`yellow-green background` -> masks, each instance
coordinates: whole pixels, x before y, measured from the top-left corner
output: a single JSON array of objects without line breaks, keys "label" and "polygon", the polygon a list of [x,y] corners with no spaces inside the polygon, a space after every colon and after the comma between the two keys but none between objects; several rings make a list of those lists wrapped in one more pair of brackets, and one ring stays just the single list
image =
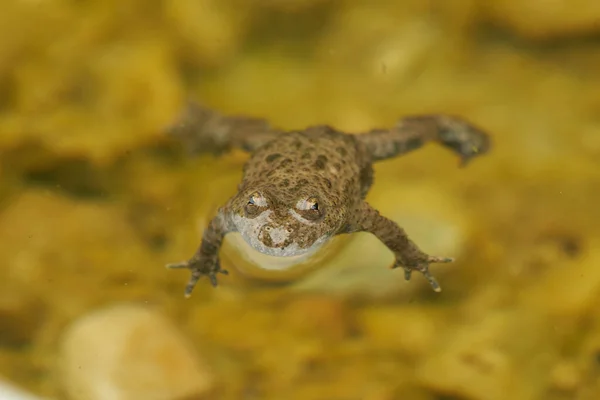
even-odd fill
[{"label": "yellow-green background", "polygon": [[[35,392],[60,398],[61,388],[55,373],[57,343],[66,324],[97,307],[130,300],[155,306],[175,322],[214,368],[223,399],[239,399],[250,389],[265,399],[600,399],[600,311],[600,2],[593,0],[409,0],[405,1],[267,0],[5,0],[0,7],[0,373]],[[456,264],[432,268],[445,291],[434,295],[417,274],[408,285],[399,272],[377,267],[382,281],[399,280],[401,290],[379,293],[366,267],[350,276],[314,272],[297,278],[296,284],[273,289],[253,282],[236,286],[239,276],[223,278],[218,292],[202,282],[188,301],[182,296],[187,274],[164,270],[164,264],[189,257],[198,243],[201,223],[235,188],[246,155],[236,152],[219,159],[208,157],[190,159],[160,131],[173,119],[189,96],[222,112],[266,117],[275,125],[290,129],[323,122],[356,133],[389,125],[405,114],[440,112],[462,115],[486,129],[494,139],[493,152],[458,170],[456,157],[433,145],[406,157],[378,165],[372,203],[389,214],[396,210],[416,228],[430,216],[431,230],[419,234],[434,245],[437,229],[447,229],[451,238],[438,246],[460,253]],[[371,257],[390,257],[370,241]]]}]

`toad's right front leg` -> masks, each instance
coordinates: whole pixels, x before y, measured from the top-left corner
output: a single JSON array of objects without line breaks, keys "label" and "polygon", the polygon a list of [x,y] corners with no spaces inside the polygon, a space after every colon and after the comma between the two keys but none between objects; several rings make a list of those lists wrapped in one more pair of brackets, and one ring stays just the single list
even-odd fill
[{"label": "toad's right front leg", "polygon": [[193,256],[187,261],[176,263],[168,264],[166,268],[173,269],[189,269],[191,272],[191,276],[185,289],[185,297],[189,298],[197,283],[201,277],[207,276],[214,288],[218,285],[216,274],[219,273],[227,275],[227,270],[223,270],[220,266],[219,251],[221,247],[224,236],[230,231],[229,225],[221,210],[212,220],[205,231],[200,245]]}]

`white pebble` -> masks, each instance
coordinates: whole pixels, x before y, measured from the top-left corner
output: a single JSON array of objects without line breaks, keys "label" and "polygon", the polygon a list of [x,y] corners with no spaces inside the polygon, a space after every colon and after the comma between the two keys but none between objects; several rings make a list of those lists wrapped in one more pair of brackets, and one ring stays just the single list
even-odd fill
[{"label": "white pebble", "polygon": [[168,400],[192,396],[197,397],[210,391],[213,385],[212,375],[198,359],[194,349],[168,320],[158,313],[144,307],[132,305],[119,305],[91,313],[74,322],[65,332],[61,348],[60,370],[63,388],[71,400]]}]

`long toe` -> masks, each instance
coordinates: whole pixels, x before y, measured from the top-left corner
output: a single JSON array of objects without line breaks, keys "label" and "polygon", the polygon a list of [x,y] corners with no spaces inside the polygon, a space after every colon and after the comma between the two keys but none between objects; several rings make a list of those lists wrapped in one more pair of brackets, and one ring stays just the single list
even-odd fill
[{"label": "long toe", "polygon": [[190,298],[193,291],[195,287],[201,276],[200,274],[192,274],[192,275],[186,286],[185,290],[184,295],[186,298]]},{"label": "long toe", "polygon": [[184,262],[172,263],[167,264],[166,267],[168,269],[180,269],[189,268],[189,265],[187,261]]},{"label": "long toe", "polygon": [[427,273],[425,276],[433,290],[436,292],[441,292],[441,288],[439,284],[435,278],[429,274]]},{"label": "long toe", "polygon": [[454,262],[454,258],[446,257],[429,256],[428,263],[449,263]]}]

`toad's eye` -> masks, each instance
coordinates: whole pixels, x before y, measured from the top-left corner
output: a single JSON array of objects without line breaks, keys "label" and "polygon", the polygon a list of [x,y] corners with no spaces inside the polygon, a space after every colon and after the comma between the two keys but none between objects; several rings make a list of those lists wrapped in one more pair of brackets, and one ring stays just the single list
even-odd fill
[{"label": "toad's eye", "polygon": [[306,199],[299,200],[295,207],[299,210],[307,211],[308,210],[319,210],[319,205],[317,199],[313,197]]},{"label": "toad's eye", "polygon": [[248,199],[248,201],[245,207],[245,211],[247,216],[254,216],[260,214],[261,208],[266,206],[267,202],[260,194],[254,192]]},{"label": "toad's eye", "polygon": [[323,209],[316,198],[312,197],[310,198],[301,200],[297,203],[296,207],[298,211],[301,216],[307,219],[314,220],[320,219],[323,215]]},{"label": "toad's eye", "polygon": [[266,206],[266,200],[261,194],[257,193],[253,193],[249,198],[247,204],[250,205],[255,206],[262,207]]}]

